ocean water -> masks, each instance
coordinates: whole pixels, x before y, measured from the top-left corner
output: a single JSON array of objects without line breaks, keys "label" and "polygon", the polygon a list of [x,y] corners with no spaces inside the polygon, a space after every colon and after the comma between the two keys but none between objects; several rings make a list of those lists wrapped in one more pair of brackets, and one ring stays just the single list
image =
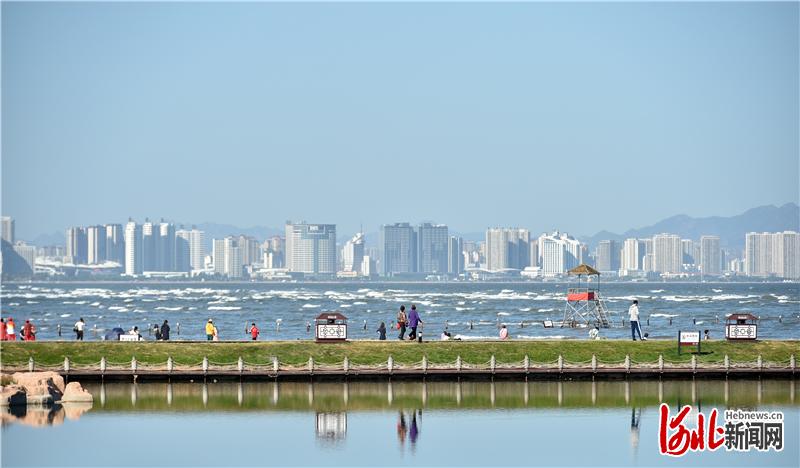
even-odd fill
[{"label": "ocean water", "polygon": [[[797,381],[782,380],[640,381],[602,382],[460,382],[297,383],[87,384],[95,399],[92,405],[2,410],[2,466],[478,466],[797,466],[800,461],[800,409],[796,395]],[[708,417],[714,407],[720,412],[719,426],[724,424],[724,409],[781,411],[784,415],[783,450],[737,452],[724,450],[691,452],[676,460],[658,452],[659,403],[668,403],[673,414],[684,404]],[[694,428],[694,415],[687,425]]]},{"label": "ocean water", "polygon": [[[513,339],[572,339],[588,337],[588,328],[543,328],[546,320],[560,321],[564,314],[567,283],[249,283],[67,283],[2,284],[2,317],[13,317],[19,327],[28,318],[38,327],[38,340],[73,339],[72,326],[82,316],[87,324],[86,340],[99,340],[114,326],[127,330],[136,325],[149,340],[149,325],[169,320],[173,339],[205,339],[204,325],[210,317],[215,320],[222,340],[247,340],[246,327],[255,321],[262,332],[261,339],[312,339],[313,328],[307,332],[307,324],[324,311],[339,311],[349,318],[348,338],[353,339],[377,339],[376,329],[382,320],[390,328],[400,305],[416,304],[424,323],[424,339],[437,339],[444,329],[463,339],[497,339],[499,324],[507,324]],[[600,333],[607,338],[628,338],[627,309],[632,299],[639,299],[642,328],[654,338],[672,338],[681,330],[709,330],[712,338],[724,338],[724,318],[731,313],[748,312],[760,317],[758,338],[800,339],[800,283],[610,283],[601,285],[601,294],[612,317],[612,327]],[[389,339],[395,338],[396,330],[389,330]]]}]

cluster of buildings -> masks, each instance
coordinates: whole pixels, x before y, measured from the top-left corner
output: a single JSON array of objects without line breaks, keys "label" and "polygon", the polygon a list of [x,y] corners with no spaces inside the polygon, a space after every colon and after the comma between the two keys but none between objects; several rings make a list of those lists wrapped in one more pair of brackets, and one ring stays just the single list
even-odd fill
[{"label": "cluster of buildings", "polygon": [[800,234],[794,231],[746,234],[744,252],[721,247],[719,236],[705,235],[698,240],[685,239],[676,234],[664,233],[647,238],[631,238],[623,240],[601,240],[593,251],[584,243],[564,232],[546,232],[534,238],[528,229],[497,227],[486,229],[484,240],[466,240],[450,232],[447,225],[426,222],[414,225],[404,222],[381,225],[377,243],[368,245],[364,232],[358,232],[341,244],[337,243],[336,225],[301,222],[286,222],[284,233],[264,240],[244,235],[207,239],[205,232],[194,227],[188,229],[163,220],[87,226],[67,228],[64,246],[36,247],[14,239],[14,219],[2,217],[2,235],[28,267],[30,273],[124,275],[130,277],[194,277],[289,279],[375,278],[408,279],[492,279],[555,278],[583,263],[591,264],[605,276],[634,279],[739,276],[800,279]]}]

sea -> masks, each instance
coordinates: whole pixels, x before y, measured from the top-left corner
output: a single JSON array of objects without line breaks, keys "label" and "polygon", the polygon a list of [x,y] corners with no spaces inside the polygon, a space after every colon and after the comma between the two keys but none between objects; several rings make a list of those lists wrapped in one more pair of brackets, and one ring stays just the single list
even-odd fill
[{"label": "sea", "polygon": [[[262,340],[289,340],[313,338],[314,318],[325,312],[338,311],[348,318],[348,339],[378,339],[377,329],[382,321],[389,328],[388,339],[398,338],[393,325],[399,307],[415,305],[423,321],[423,340],[438,340],[444,330],[463,340],[498,340],[498,328],[505,323],[512,339],[527,340],[554,339],[582,339],[588,337],[589,327],[560,327],[565,314],[567,283],[257,283],[253,282],[185,283],[96,283],[2,283],[2,317],[13,317],[19,328],[29,318],[37,328],[37,340],[74,340],[73,325],[82,317],[86,323],[85,340],[102,340],[112,328],[119,327],[126,331],[137,325],[145,339],[153,339],[152,326],[169,320],[172,339],[194,340],[205,339],[204,325],[210,317],[215,322],[221,340],[243,340],[248,338],[247,329],[254,322],[260,328]],[[627,310],[632,300],[639,300],[641,327],[652,338],[673,338],[679,331],[708,330],[711,338],[724,338],[725,317],[734,313],[749,313],[758,317],[758,339],[800,339],[800,283],[665,283],[609,283],[599,285],[600,293],[610,314],[611,327],[602,329],[601,336],[612,339],[631,338]]]}]

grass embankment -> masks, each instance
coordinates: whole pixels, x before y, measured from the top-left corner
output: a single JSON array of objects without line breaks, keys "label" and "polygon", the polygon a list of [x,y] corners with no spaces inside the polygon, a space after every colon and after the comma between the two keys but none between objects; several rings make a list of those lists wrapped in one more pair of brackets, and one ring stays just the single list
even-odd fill
[{"label": "grass embankment", "polygon": [[[633,362],[656,362],[660,353],[666,362],[688,362],[691,358],[688,352],[678,355],[675,341],[657,340],[638,342],[609,340],[593,341],[553,341],[467,342],[428,342],[364,341],[318,344],[312,341],[252,342],[56,342],[13,343],[5,342],[0,345],[0,357],[3,366],[17,366],[26,365],[31,355],[39,365],[58,365],[67,357],[77,366],[98,363],[103,356],[111,365],[129,362],[134,355],[141,364],[163,364],[170,355],[177,364],[198,364],[206,355],[211,363],[234,363],[240,355],[246,363],[267,364],[276,355],[282,364],[303,365],[311,356],[318,364],[341,364],[346,355],[353,365],[368,365],[385,363],[390,354],[397,364],[418,364],[424,354],[431,364],[454,362],[459,354],[464,363],[477,364],[487,363],[493,354],[498,364],[521,362],[527,354],[532,363],[554,362],[561,354],[566,362],[587,362],[594,353],[600,363],[621,363],[628,354]],[[800,359],[800,340],[740,342],[712,341],[702,343],[703,354],[697,356],[699,362],[722,362],[726,353],[732,362],[754,362],[760,354],[765,362],[788,363],[792,353]]]}]

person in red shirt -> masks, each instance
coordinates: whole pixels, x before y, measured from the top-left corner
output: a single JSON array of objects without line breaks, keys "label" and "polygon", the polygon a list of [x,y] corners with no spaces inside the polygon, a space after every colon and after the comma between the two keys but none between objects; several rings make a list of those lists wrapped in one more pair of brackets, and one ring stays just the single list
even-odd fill
[{"label": "person in red shirt", "polygon": [[259,334],[259,329],[257,328],[255,323],[252,323],[252,325],[250,331],[251,336],[253,341],[257,340],[257,338]]},{"label": "person in red shirt", "polygon": [[29,319],[25,321],[22,332],[22,339],[25,341],[32,341],[36,338],[34,338],[35,329]]},{"label": "person in red shirt", "polygon": [[6,331],[6,323],[4,318],[0,318],[0,341],[5,341],[7,340]]}]

